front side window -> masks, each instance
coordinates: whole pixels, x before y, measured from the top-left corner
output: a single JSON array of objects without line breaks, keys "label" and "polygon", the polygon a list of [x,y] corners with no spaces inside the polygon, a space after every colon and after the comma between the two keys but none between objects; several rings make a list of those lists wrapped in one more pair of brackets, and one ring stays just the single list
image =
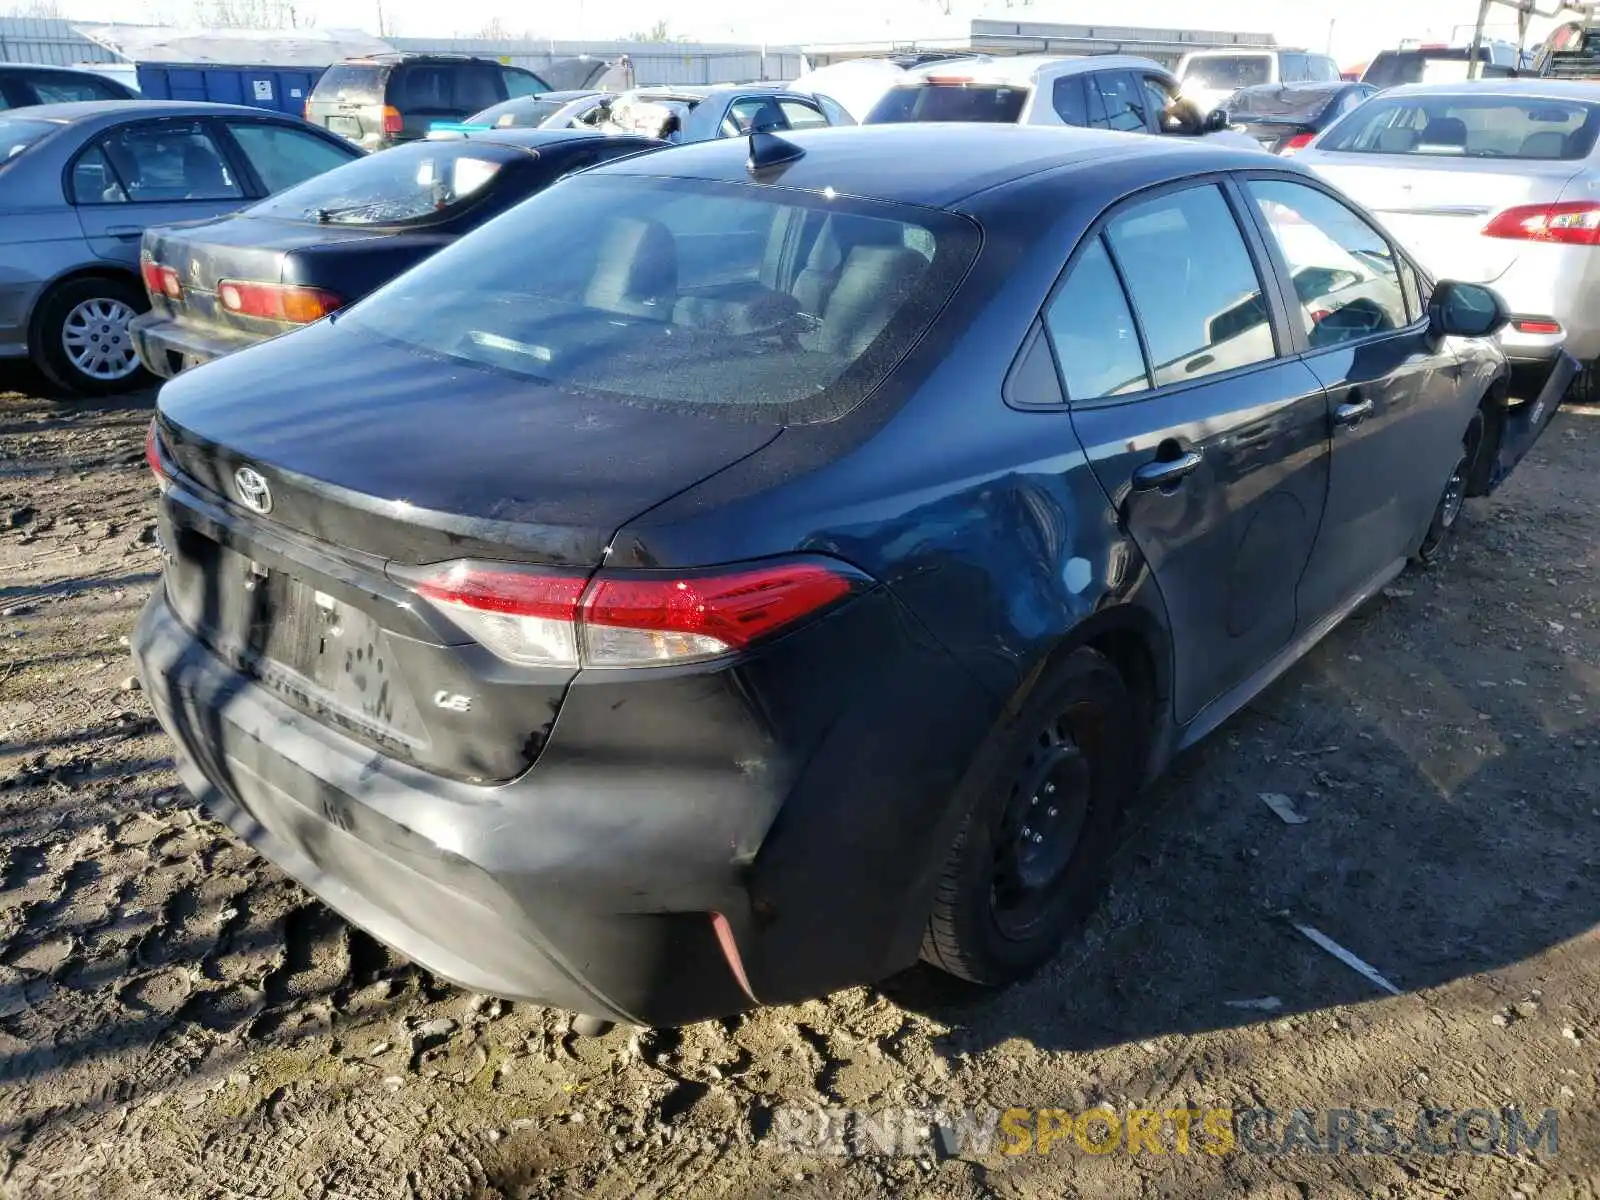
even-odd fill
[{"label": "front side window", "polygon": [[[97,195],[87,180],[85,190],[74,189],[76,203],[154,203],[193,200],[221,200],[242,198],[243,191],[227,166],[217,143],[200,123],[143,123],[123,127],[101,137],[92,149],[79,159],[79,164],[93,164],[106,172],[107,185]],[[73,178],[91,173],[87,166],[74,166]]]},{"label": "front side window", "polygon": [[508,99],[542,94],[550,90],[544,82],[531,72],[509,67],[502,67],[500,71]]},{"label": "front side window", "polygon": [[1148,347],[1156,387],[1189,381],[1273,358],[1277,352],[1256,269],[1229,205],[1215,185],[1180,190],[1130,207],[1110,222],[1106,236],[1124,274]]},{"label": "front side window", "polygon": [[1317,149],[1335,152],[1524,160],[1578,160],[1589,156],[1600,130],[1600,106],[1579,100],[1552,100],[1528,96],[1462,94],[1458,95],[1428,95],[1373,98],[1325,136]]},{"label": "front side window", "polygon": [[[345,329],[526,380],[528,404],[540,404],[542,391],[602,395],[624,402],[680,405],[702,411],[788,422],[828,419],[854,404],[880,382],[943,307],[976,253],[977,231],[964,217],[922,209],[759,187],[587,172],[540,193],[391,282],[347,312]],[[782,254],[792,232],[814,248],[801,269]]]},{"label": "front side window", "polygon": [[1304,329],[1314,349],[1404,328],[1410,321],[1395,254],[1384,237],[1358,214],[1324,192],[1294,182],[1253,180],[1245,187],[1258,207],[1289,268]]},{"label": "front side window", "polygon": [[249,209],[252,214],[331,225],[380,225],[422,223],[442,217],[459,205],[476,198],[501,169],[501,152],[466,141],[424,142],[407,144],[385,152],[347,160],[336,170],[319,174]]},{"label": "front side window", "polygon": [[1097,88],[1103,107],[1103,118],[1095,123],[1100,127],[1125,132],[1143,132],[1147,130],[1145,111],[1146,100],[1140,86],[1133,75],[1118,70],[1091,74],[1089,86]]},{"label": "front side window", "polygon": [[1059,369],[1069,399],[1080,402],[1145,390],[1150,384],[1138,335],[1126,297],[1101,238],[1097,237],[1082,252],[1046,312],[1046,326],[1056,353]]},{"label": "front side window", "polygon": [[298,129],[269,122],[228,122],[228,128],[269,193],[281,191],[325,172],[350,163],[358,155],[351,149]]}]

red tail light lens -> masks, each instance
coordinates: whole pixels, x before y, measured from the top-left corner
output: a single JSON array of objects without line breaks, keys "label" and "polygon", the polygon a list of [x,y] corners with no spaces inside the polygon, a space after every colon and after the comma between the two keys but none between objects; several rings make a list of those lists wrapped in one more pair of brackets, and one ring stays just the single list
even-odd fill
[{"label": "red tail light lens", "polygon": [[170,473],[166,467],[162,456],[156,421],[153,419],[147,431],[145,446],[145,460],[156,478],[159,487],[164,491],[170,480]]},{"label": "red tail light lens", "polygon": [[404,120],[398,109],[392,106],[385,106],[382,110],[383,130],[386,135],[396,135],[404,132]]},{"label": "red tail light lens", "polygon": [[1589,201],[1573,201],[1550,204],[1519,206],[1500,211],[1482,230],[1483,236],[1575,245],[1600,246],[1600,203]]},{"label": "red tail light lens", "polygon": [[860,588],[863,580],[843,567],[808,559],[743,568],[677,575],[597,576],[592,582],[581,577],[514,570],[469,563],[454,563],[411,583],[414,591],[449,615],[496,656],[525,665],[568,667],[633,667],[701,661],[737,651],[820,612]]},{"label": "red tail light lens", "polygon": [[171,267],[158,264],[148,257],[143,257],[141,261],[141,273],[144,284],[152,297],[164,296],[169,299],[177,300],[182,298],[182,287],[177,271]]},{"label": "red tail light lens", "polygon": [[218,299],[224,309],[232,313],[285,323],[306,324],[319,320],[343,306],[343,298],[318,288],[234,280],[221,280],[218,285]]},{"label": "red tail light lens", "polygon": [[1303,132],[1292,136],[1281,147],[1279,153],[1283,155],[1292,154],[1308,146],[1315,139],[1315,134],[1310,132]]}]

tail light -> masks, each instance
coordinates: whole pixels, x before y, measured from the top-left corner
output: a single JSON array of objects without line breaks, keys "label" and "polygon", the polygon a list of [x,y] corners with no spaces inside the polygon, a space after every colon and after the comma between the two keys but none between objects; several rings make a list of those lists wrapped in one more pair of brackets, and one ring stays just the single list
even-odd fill
[{"label": "tail light", "polygon": [[303,119],[310,123],[311,119],[311,102],[308,97],[303,106],[302,113]]},{"label": "tail light", "polygon": [[178,300],[182,299],[182,285],[177,272],[173,267],[156,264],[149,256],[141,257],[141,273],[144,284],[152,297],[163,296],[169,299]]},{"label": "tail light", "polygon": [[170,481],[170,473],[165,464],[157,431],[157,423],[153,418],[148,429],[145,444],[145,460],[155,476],[159,488],[164,492]]},{"label": "tail light", "polygon": [[501,659],[530,666],[610,668],[679,664],[706,660],[736,651],[816,615],[862,587],[866,580],[843,566],[808,558],[755,566],[694,573],[580,576],[542,573],[470,562],[451,563],[412,580],[410,587]]},{"label": "tail light", "polygon": [[1284,155],[1292,154],[1307,147],[1315,138],[1315,134],[1311,132],[1302,132],[1292,136],[1280,147],[1279,154]]},{"label": "tail light", "polygon": [[306,324],[319,320],[341,307],[344,302],[342,298],[328,291],[311,287],[233,280],[223,280],[218,283],[217,297],[224,309],[232,313],[285,323]]},{"label": "tail light", "polygon": [[384,135],[398,135],[404,131],[404,120],[398,109],[392,106],[385,105],[382,110],[383,129]]},{"label": "tail light", "polygon": [[1482,230],[1483,236],[1575,245],[1600,246],[1600,201],[1571,201],[1558,203],[1512,207],[1499,213]]}]

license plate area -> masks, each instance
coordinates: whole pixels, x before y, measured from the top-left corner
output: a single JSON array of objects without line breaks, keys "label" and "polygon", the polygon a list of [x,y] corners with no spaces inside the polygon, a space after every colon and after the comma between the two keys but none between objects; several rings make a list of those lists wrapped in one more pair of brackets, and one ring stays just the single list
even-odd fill
[{"label": "license plate area", "polygon": [[178,552],[167,570],[167,593],[182,620],[223,658],[302,710],[333,717],[354,731],[386,743],[397,743],[415,751],[424,744],[423,727],[393,662],[389,635],[368,613],[288,571],[269,568],[244,553],[224,547],[191,529],[180,532]]},{"label": "license plate area", "polygon": [[346,136],[357,137],[363,132],[359,119],[353,116],[335,114],[328,117],[328,129],[332,132]]}]

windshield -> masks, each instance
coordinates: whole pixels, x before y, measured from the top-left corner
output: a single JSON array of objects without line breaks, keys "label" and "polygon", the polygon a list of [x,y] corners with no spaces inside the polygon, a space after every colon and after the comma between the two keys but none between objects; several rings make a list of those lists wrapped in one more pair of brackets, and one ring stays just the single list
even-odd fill
[{"label": "windshield", "polygon": [[0,165],[17,157],[41,139],[60,128],[59,123],[4,117],[0,117]]},{"label": "windshield", "polygon": [[1231,117],[1256,120],[1306,121],[1314,119],[1337,98],[1337,89],[1321,88],[1298,88],[1291,86],[1265,86],[1240,91],[1229,99],[1225,107]]},{"label": "windshield", "polygon": [[1231,90],[1271,82],[1271,59],[1268,55],[1223,55],[1198,57],[1190,60],[1183,70],[1182,82],[1211,90]]},{"label": "windshield", "polygon": [[523,203],[374,293],[340,320],[372,335],[560,389],[608,395],[623,401],[679,404],[790,422],[827,419],[850,407],[881,381],[941,309],[976,253],[976,230],[963,218],[934,211],[743,185],[611,175],[574,178]]},{"label": "windshield", "polygon": [[1531,160],[1574,160],[1586,157],[1593,148],[1600,125],[1600,106],[1571,101],[1516,96],[1431,95],[1408,97],[1377,98],[1366,103],[1324,135],[1317,148],[1324,151]]},{"label": "windshield", "polygon": [[539,127],[546,120],[567,106],[570,101],[540,99],[518,98],[489,108],[468,118],[468,123],[504,127]]},{"label": "windshield", "polygon": [[1025,86],[969,84],[916,84],[891,88],[869,112],[863,124],[926,122],[1014,123],[1018,121],[1031,89]]},{"label": "windshield", "polygon": [[430,220],[476,196],[500,170],[506,151],[464,141],[414,143],[358,159],[277,194],[249,210],[254,215],[331,224],[382,225]]}]

